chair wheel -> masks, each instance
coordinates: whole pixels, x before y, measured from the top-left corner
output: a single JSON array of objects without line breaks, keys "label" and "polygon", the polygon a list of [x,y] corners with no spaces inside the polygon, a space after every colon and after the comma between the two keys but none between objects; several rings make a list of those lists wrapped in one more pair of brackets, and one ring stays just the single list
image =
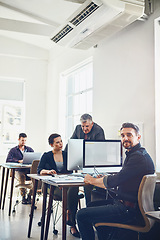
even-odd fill
[{"label": "chair wheel", "polygon": [[41,222],[38,222],[38,226],[41,226]]},{"label": "chair wheel", "polygon": [[56,236],[58,234],[58,230],[54,229],[53,232]]},{"label": "chair wheel", "polygon": [[16,212],[14,208],[12,211],[12,213],[15,213]]},{"label": "chair wheel", "polygon": [[34,206],[35,211],[37,208],[37,206]]}]

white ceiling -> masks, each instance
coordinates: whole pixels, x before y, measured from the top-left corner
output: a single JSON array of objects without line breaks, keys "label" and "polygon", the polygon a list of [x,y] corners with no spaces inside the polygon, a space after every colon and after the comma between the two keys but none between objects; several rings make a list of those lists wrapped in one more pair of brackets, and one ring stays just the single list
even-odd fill
[{"label": "white ceiling", "polygon": [[51,35],[60,24],[64,23],[67,18],[81,5],[67,0],[6,0],[0,0],[0,36],[5,36],[12,39],[16,39],[25,42],[38,46],[42,48],[49,49],[56,45],[50,39]]}]

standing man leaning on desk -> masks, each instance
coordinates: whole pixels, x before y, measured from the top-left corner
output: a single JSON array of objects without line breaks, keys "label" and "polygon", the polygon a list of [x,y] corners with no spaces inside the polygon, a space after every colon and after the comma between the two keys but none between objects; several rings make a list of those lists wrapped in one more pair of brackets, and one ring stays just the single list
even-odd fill
[{"label": "standing man leaning on desk", "polygon": [[[34,152],[34,150],[32,148],[25,145],[26,144],[27,136],[25,133],[20,133],[19,136],[19,140],[18,138],[19,143],[18,146],[15,147],[11,149],[10,150],[7,157],[6,162],[12,162],[19,163],[23,163],[23,153],[26,152]],[[25,184],[26,178],[26,174],[30,173],[30,170],[28,169],[21,169],[16,171],[16,177],[18,178],[19,182],[19,184]],[[31,196],[32,192],[30,189],[30,192],[29,192],[26,200],[26,189],[24,188],[23,188],[20,189],[22,198],[22,204],[30,204],[31,202]]]},{"label": "standing man leaning on desk", "polygon": [[96,140],[105,140],[104,130],[96,123],[93,122],[92,117],[91,115],[87,114],[83,114],[80,119],[81,125],[77,125],[71,138],[72,139],[79,139]]},{"label": "standing man leaning on desk", "polygon": [[[71,139],[77,139],[94,140],[105,140],[105,136],[104,131],[98,124],[93,122],[92,117],[92,116],[86,113],[87,114],[83,114],[80,119],[81,125],[77,125],[74,131],[72,137],[71,135]],[[93,188],[93,186],[89,185],[84,187],[84,191],[86,200],[86,204],[88,204],[91,200],[91,192]]]},{"label": "standing man leaning on desk", "polygon": [[[139,132],[139,128],[135,125],[131,123],[124,123],[120,129],[121,133],[121,139],[123,147],[126,149],[126,158],[123,166],[121,171],[116,174],[100,177],[94,178],[90,175],[86,175],[84,182],[90,184],[106,189],[117,188],[118,190],[116,193],[116,198],[113,199],[90,203],[90,207],[82,209],[78,212],[77,217],[79,229],[83,240],[93,240],[95,239],[93,227],[94,224],[100,222],[113,222],[131,224],[137,224],[137,222],[144,224],[140,217],[140,211],[138,207],[138,189],[141,181],[144,175],[151,174],[155,172],[153,161],[145,149],[141,147],[140,142],[141,137]],[[99,240],[113,239],[110,235],[112,228],[108,227],[97,227],[98,236]],[[137,239],[137,233],[132,231],[126,230],[121,230],[121,235],[114,239],[121,239],[125,240],[132,239]],[[117,230],[113,230],[112,234],[115,234]],[[130,234],[124,237],[122,234]]]}]

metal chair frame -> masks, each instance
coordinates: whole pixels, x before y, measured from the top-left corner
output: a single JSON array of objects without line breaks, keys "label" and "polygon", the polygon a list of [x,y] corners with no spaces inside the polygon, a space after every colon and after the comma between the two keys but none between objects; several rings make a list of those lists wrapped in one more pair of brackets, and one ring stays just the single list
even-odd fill
[{"label": "metal chair frame", "polygon": [[138,240],[139,238],[139,233],[142,232],[148,232],[152,227],[155,221],[154,220],[147,217],[145,213],[149,211],[153,211],[154,210],[154,206],[153,201],[154,193],[156,182],[156,174],[149,174],[151,175],[147,175],[143,176],[142,180],[139,187],[138,196],[138,203],[140,211],[144,220],[144,226],[128,225],[127,224],[115,223],[102,222],[98,223],[95,224],[95,227],[104,226],[106,226],[120,228],[132,230],[138,232]]}]

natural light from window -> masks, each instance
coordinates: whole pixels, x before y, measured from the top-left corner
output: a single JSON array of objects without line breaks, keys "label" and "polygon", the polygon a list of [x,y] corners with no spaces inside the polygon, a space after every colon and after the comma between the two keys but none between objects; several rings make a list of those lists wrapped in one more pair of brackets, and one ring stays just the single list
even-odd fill
[{"label": "natural light from window", "polygon": [[[84,62],[79,64],[71,69],[62,74],[61,73],[60,86],[60,109],[61,109],[59,118],[61,123],[59,125],[60,132],[61,132],[66,142],[71,136],[76,125],[81,123],[80,122],[80,116],[85,113],[93,114],[92,113],[93,105],[92,107],[93,99],[93,62],[91,58]],[[63,114],[62,112],[63,109]]]}]

